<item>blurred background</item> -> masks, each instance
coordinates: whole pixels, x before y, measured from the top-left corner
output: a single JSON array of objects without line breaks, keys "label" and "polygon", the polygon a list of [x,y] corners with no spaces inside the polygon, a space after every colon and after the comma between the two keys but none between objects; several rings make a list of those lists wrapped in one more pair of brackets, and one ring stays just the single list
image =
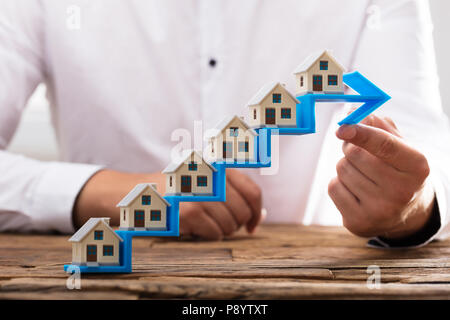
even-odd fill
[{"label": "blurred background", "polygon": [[[13,152],[20,153],[39,159],[46,160],[54,160],[58,159],[58,149],[54,131],[51,123],[49,109],[47,101],[45,97],[45,86],[41,85],[37,89],[29,101],[21,120],[19,127],[8,149]],[[438,69],[443,107],[446,113],[450,116],[450,90],[442,90],[450,87],[450,43],[448,33],[450,30],[450,21],[449,17],[450,7],[450,0],[430,0],[431,12],[434,24],[434,37]]]}]

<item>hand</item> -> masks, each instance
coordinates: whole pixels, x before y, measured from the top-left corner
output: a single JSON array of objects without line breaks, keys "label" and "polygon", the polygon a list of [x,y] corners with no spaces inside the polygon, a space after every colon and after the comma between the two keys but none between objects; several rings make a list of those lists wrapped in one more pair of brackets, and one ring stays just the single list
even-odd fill
[{"label": "hand", "polygon": [[226,202],[184,202],[180,203],[180,233],[183,235],[193,235],[208,240],[218,240],[235,232],[244,224],[248,232],[252,234],[261,219],[262,199],[261,190],[249,177],[237,170],[227,169]]},{"label": "hand", "polygon": [[371,115],[360,125],[343,125],[336,132],[337,137],[343,140],[343,150],[345,157],[337,163],[337,177],[331,180],[328,189],[328,193],[343,216],[343,224],[348,230],[357,235],[366,237],[375,236],[383,236],[387,238],[401,238],[414,234],[423,228],[431,214],[434,201],[434,191],[426,180],[430,170],[425,156],[405,143],[392,120],[386,118],[382,119]]},{"label": "hand", "polygon": [[97,172],[85,183],[76,200],[73,211],[73,223],[76,229],[80,227],[91,217],[111,217],[111,225],[119,225],[119,210],[116,206],[124,196],[128,194],[138,183],[152,182],[157,184],[157,189],[160,194],[164,194],[165,190],[165,176],[160,173],[147,174],[137,173],[130,173],[120,172],[106,169]]}]

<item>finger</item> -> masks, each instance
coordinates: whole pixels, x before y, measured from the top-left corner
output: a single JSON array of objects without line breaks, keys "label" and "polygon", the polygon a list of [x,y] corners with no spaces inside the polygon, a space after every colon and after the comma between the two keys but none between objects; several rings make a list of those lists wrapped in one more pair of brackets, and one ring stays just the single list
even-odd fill
[{"label": "finger", "polygon": [[413,191],[420,187],[422,181],[416,179],[414,175],[400,171],[391,166],[388,165],[381,160],[372,155],[365,150],[359,147],[349,143],[348,143],[343,146],[343,151],[346,159],[363,174],[373,181],[378,187],[377,194],[381,194],[386,198],[398,200],[404,202],[410,199]]},{"label": "finger", "polygon": [[381,129],[391,133],[397,136],[397,137],[401,137],[400,133],[392,120],[392,119],[386,117],[384,118],[380,118],[373,114],[372,114],[367,117],[361,121],[361,124],[363,124]]},{"label": "finger", "polygon": [[191,227],[191,234],[198,236],[206,240],[221,240],[224,235],[218,223],[213,219],[204,211],[202,210],[199,215],[199,219],[194,220],[190,221]]},{"label": "finger", "polygon": [[380,186],[385,183],[386,178],[393,180],[399,176],[397,175],[407,175],[402,172],[387,164],[364,149],[351,143],[344,142],[342,148],[344,154],[346,159],[356,168],[363,174],[367,177],[377,185]]},{"label": "finger", "polygon": [[261,219],[262,201],[262,195],[261,190],[257,184],[249,177],[235,170],[229,176],[229,181],[231,185],[235,188],[244,199],[251,209],[251,219],[248,221],[246,226],[249,233],[253,232]]},{"label": "finger", "polygon": [[202,203],[203,208],[208,215],[219,225],[224,235],[230,235],[238,229],[238,225],[234,217],[227,207],[222,203],[204,202],[206,203]]},{"label": "finger", "polygon": [[192,203],[182,202],[180,205],[180,233],[183,235],[197,236],[204,239],[209,240],[219,240],[223,238],[223,234],[220,228],[216,222],[209,217],[200,205]]},{"label": "finger", "polygon": [[418,152],[406,144],[399,138],[381,129],[364,125],[343,125],[337,130],[336,134],[338,138],[358,146],[366,150],[370,153],[396,168],[399,170],[412,172],[422,169],[424,159],[423,155]]},{"label": "finger", "polygon": [[246,224],[251,220],[252,216],[252,210],[249,205],[238,191],[234,187],[233,185],[229,184],[227,186],[227,201],[224,203],[226,207],[231,213],[235,219],[237,223],[238,227]]},{"label": "finger", "polygon": [[339,180],[336,176],[330,182],[328,186],[328,193],[330,197],[336,206],[339,211],[343,214],[354,212],[359,206],[358,200],[355,197]]},{"label": "finger", "polygon": [[342,158],[336,165],[336,169],[338,176],[339,181],[360,201],[370,200],[373,194],[378,194],[379,192],[377,185],[363,174],[349,162],[346,158]]}]

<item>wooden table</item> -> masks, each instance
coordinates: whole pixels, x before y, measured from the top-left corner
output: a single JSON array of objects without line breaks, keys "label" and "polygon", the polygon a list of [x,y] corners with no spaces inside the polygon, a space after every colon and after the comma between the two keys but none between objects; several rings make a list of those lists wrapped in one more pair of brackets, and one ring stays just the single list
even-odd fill
[{"label": "wooden table", "polygon": [[[366,299],[403,298],[450,298],[450,241],[436,242],[419,249],[397,250],[375,249],[366,247],[366,241],[349,234],[344,228],[328,227],[309,227],[290,225],[262,225],[253,237],[241,232],[227,240],[219,242],[208,242],[155,238],[134,238],[133,243],[133,262],[134,272],[130,274],[82,275],[81,290],[69,290],[66,286],[67,275],[61,267],[71,259],[71,245],[67,242],[68,236],[0,234],[0,298],[63,299],[135,299],[158,298],[249,299],[315,299],[358,298]],[[379,289],[367,287],[367,267],[376,264],[381,270],[381,284]]]}]

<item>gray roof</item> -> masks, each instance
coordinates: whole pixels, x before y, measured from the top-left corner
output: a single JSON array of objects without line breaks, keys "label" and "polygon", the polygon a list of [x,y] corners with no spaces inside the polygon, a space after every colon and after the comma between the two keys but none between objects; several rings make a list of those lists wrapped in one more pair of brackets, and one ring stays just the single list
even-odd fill
[{"label": "gray roof", "polygon": [[174,172],[184,163],[186,159],[192,155],[194,153],[195,153],[201,158],[203,162],[207,164],[213,171],[217,171],[212,165],[205,160],[204,159],[197,151],[193,150],[184,150],[181,156],[177,162],[172,162],[161,172],[164,173],[170,173]]},{"label": "gray roof", "polygon": [[117,207],[126,207],[140,195],[142,191],[148,187],[150,187],[155,193],[166,205],[170,206],[170,204],[160,195],[156,189],[156,184],[152,183],[140,183],[133,188],[116,206]]},{"label": "gray roof", "polygon": [[265,98],[266,98],[269,93],[278,85],[279,85],[294,99],[296,103],[300,103],[285,87],[278,82],[270,82],[263,86],[250,100],[247,105],[250,106],[256,105],[260,103]]},{"label": "gray roof", "polygon": [[115,236],[121,241],[123,241],[123,240],[109,225],[109,219],[111,218],[90,218],[68,241],[71,242],[79,242],[83,240],[87,235],[90,232],[100,223],[103,223],[113,234]]},{"label": "gray roof", "polygon": [[333,56],[329,50],[320,50],[322,51],[317,51],[311,54],[299,65],[298,65],[294,71],[294,75],[295,74],[307,71],[323,54],[328,54],[328,55],[332,61],[338,65],[342,70],[346,70],[345,69]]},{"label": "gray roof", "polygon": [[235,115],[233,116],[228,116],[220,121],[214,128],[214,129],[218,130],[216,131],[207,137],[210,138],[216,137],[223,131],[221,130],[225,129],[236,117],[248,131],[254,135],[258,135],[254,129],[250,128],[248,124],[242,119],[239,116]]}]

